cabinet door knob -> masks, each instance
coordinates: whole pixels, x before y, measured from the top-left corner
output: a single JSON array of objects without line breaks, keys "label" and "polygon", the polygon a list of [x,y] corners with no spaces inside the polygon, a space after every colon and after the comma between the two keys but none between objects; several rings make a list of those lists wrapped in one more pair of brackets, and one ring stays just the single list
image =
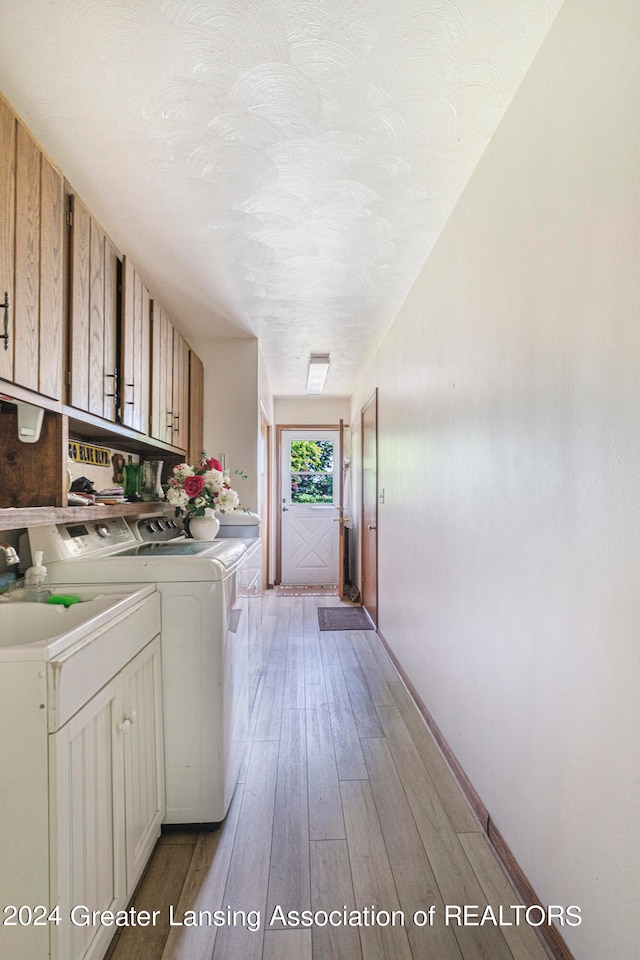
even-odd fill
[{"label": "cabinet door knob", "polygon": [[128,733],[130,729],[131,725],[131,720],[127,717],[118,727],[118,731],[124,735]]}]

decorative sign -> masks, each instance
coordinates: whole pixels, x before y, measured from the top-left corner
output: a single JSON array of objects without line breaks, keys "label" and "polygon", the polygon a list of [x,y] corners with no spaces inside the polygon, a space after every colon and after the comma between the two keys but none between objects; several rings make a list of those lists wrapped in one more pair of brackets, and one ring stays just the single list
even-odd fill
[{"label": "decorative sign", "polygon": [[69,459],[75,462],[87,463],[93,465],[105,467],[109,467],[111,462],[111,453],[110,449],[93,446],[76,441],[69,441],[68,448],[68,455]]}]

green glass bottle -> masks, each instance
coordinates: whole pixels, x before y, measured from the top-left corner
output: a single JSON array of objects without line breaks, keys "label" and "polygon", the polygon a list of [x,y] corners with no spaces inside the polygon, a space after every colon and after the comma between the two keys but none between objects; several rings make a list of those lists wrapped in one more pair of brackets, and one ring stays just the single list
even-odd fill
[{"label": "green glass bottle", "polygon": [[140,463],[134,463],[130,454],[127,463],[123,465],[124,481],[124,494],[127,500],[132,501],[136,501],[140,499],[140,473],[141,467]]}]

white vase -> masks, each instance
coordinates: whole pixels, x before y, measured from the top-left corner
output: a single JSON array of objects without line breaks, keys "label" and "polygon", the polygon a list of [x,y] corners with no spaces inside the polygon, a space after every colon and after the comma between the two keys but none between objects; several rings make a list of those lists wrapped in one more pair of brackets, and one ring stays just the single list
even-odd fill
[{"label": "white vase", "polygon": [[214,510],[210,508],[205,508],[205,515],[201,517],[192,515],[189,519],[189,532],[191,537],[196,540],[207,541],[214,540],[218,532],[220,525],[219,520],[216,518]]}]

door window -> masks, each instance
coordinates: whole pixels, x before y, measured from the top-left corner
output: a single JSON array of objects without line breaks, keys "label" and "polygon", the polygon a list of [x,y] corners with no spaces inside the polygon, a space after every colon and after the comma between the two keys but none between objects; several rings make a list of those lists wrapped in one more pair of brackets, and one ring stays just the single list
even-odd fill
[{"label": "door window", "polygon": [[290,481],[291,485],[290,502],[294,504],[333,504],[335,495],[334,470],[334,441],[326,439],[292,440],[290,444]]}]

